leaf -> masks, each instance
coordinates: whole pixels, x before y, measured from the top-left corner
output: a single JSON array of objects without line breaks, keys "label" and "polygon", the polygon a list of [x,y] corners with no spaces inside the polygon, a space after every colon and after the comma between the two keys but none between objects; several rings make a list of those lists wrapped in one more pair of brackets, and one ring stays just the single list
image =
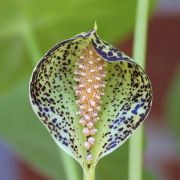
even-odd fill
[{"label": "leaf", "polygon": [[[100,158],[110,153],[119,147],[134,131],[145,119],[150,109],[152,101],[152,91],[149,79],[141,68],[130,58],[120,51],[98,37],[96,33],[96,27],[90,32],[80,34],[67,40],[61,42],[49,50],[37,65],[34,70],[30,82],[30,98],[32,106],[36,114],[52,136],[58,146],[78,161],[84,169],[94,167]],[[80,115],[75,115],[78,110]]]}]

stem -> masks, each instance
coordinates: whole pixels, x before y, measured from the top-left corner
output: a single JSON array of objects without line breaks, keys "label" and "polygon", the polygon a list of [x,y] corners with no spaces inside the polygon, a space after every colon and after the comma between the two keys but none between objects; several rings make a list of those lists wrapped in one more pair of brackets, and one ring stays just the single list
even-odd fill
[{"label": "stem", "polygon": [[22,27],[22,32],[23,38],[27,48],[29,55],[31,58],[31,59],[33,66],[36,65],[37,61],[40,59],[41,55],[40,51],[37,46],[37,41],[36,43],[35,37],[33,32],[33,28],[27,21],[23,21],[25,22],[21,23]]},{"label": "stem", "polygon": [[91,166],[89,169],[85,168],[83,168],[84,170],[84,180],[95,180],[95,167]]},{"label": "stem", "polygon": [[66,153],[62,153],[60,150],[60,155],[63,162],[66,175],[67,180],[80,180],[81,178],[79,176],[76,165],[74,159],[67,154]]},{"label": "stem", "polygon": [[[37,42],[36,42],[32,27],[27,21],[23,20],[22,23],[22,36],[26,45],[28,51],[31,58],[32,64],[33,68],[37,62],[40,58],[41,54],[37,46]],[[61,156],[62,163],[64,164],[65,173],[67,178],[67,180],[77,180],[82,179],[79,176],[76,165],[74,162],[74,160],[68,155],[64,153],[60,152]]]},{"label": "stem", "polygon": [[[138,0],[137,9],[135,32],[134,36],[135,38],[133,48],[133,57],[138,63],[141,67],[145,68],[145,64],[146,44],[147,33],[148,15],[148,5],[149,1],[147,0]],[[142,180],[143,168],[142,170],[143,158],[143,126],[141,126],[135,133],[130,140],[129,149],[129,180]]]}]

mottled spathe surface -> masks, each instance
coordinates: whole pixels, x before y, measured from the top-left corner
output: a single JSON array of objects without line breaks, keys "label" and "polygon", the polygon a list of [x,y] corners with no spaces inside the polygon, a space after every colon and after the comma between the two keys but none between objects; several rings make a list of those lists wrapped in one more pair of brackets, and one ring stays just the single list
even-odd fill
[{"label": "mottled spathe surface", "polygon": [[[80,158],[79,147],[81,145],[80,136],[78,136],[79,128],[78,123],[78,115],[74,112],[78,111],[77,107],[72,106],[73,103],[74,105],[76,100],[74,88],[75,86],[74,75],[76,58],[78,53],[79,47],[79,42],[68,42],[68,41],[58,45],[45,55],[41,61],[37,66],[33,74],[30,92],[31,90],[32,103],[34,106],[35,110],[43,123],[47,128],[52,135],[61,146],[66,146],[69,153],[72,153],[74,157]],[[86,43],[82,41],[81,45]]]},{"label": "mottled spathe surface", "polygon": [[[91,163],[96,163],[102,157],[119,147],[134,131],[143,121],[147,115],[150,109],[152,98],[151,86],[148,78],[142,69],[130,58],[122,52],[97,37],[95,30],[81,34],[62,42],[52,48],[37,65],[33,73],[30,85],[30,97],[34,111],[51,134],[57,144],[64,150],[78,161],[82,166],[86,164],[86,158],[89,160],[93,159]],[[94,112],[99,119],[91,118]],[[92,133],[88,130],[97,129],[97,133]],[[87,124],[87,123],[88,117],[93,124]],[[104,70],[104,64],[108,65]],[[92,95],[97,95],[95,99]],[[90,142],[94,143],[89,146]],[[100,62],[96,62],[97,58]],[[88,139],[91,137],[95,139]],[[86,104],[84,101],[86,98]],[[78,114],[75,112],[81,112]]]},{"label": "mottled spathe surface", "polygon": [[151,89],[148,78],[147,77],[137,64],[131,64],[124,62],[116,62],[108,66],[106,81],[109,82],[106,86],[105,92],[106,96],[103,97],[102,102],[102,110],[99,115],[100,119],[98,125],[101,129],[102,127],[107,130],[97,135],[99,140],[99,145],[103,151],[99,152],[98,156],[100,156],[99,158],[107,154],[115,148],[123,143],[134,131],[143,121],[147,115],[148,112],[151,105],[151,100],[152,96],[150,91],[147,91],[147,89]]}]

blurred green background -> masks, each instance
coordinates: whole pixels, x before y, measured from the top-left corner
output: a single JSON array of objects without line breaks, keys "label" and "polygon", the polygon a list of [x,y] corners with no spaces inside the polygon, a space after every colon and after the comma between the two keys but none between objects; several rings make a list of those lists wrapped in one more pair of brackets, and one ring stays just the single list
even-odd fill
[{"label": "blurred green background", "polygon": [[[32,0],[7,0],[1,1],[0,10],[0,124],[0,138],[10,145],[12,150],[19,159],[23,159],[25,164],[29,164],[34,171],[44,174],[44,179],[66,179],[65,174],[65,167],[61,158],[64,154],[60,154],[58,148],[46,130],[34,114],[30,105],[28,95],[28,85],[32,70],[35,65],[45,52],[58,42],[71,37],[83,31],[88,31],[92,28],[96,19],[98,26],[98,33],[104,39],[118,45],[125,41],[132,33],[134,28],[136,5],[136,0],[113,0],[109,1],[99,0],[65,0],[38,1]],[[121,179],[126,180],[128,172],[128,143],[126,143],[112,154],[101,160],[97,168],[97,179],[107,180],[112,179],[116,180]],[[174,82],[170,91],[166,102],[167,106],[167,117],[173,121],[169,123],[175,130],[179,126],[180,88],[179,84],[180,80],[178,72],[176,73]],[[144,180],[155,179],[155,175],[148,169],[144,167]],[[156,8],[154,1],[150,1],[150,13]],[[81,174],[79,167],[77,171]],[[180,135],[178,131],[176,135]]]}]

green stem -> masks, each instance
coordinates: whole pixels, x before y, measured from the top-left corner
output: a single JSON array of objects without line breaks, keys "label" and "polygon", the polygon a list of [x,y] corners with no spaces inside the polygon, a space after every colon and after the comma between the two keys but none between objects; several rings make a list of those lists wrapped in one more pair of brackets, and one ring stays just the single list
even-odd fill
[{"label": "green stem", "polygon": [[91,168],[84,168],[84,179],[82,180],[95,180],[95,167],[91,166]]},{"label": "green stem", "polygon": [[30,57],[32,62],[32,64],[34,67],[39,59],[40,59],[41,55],[40,50],[38,49],[34,34],[33,33],[33,29],[31,25],[26,21],[21,21],[24,23],[21,23],[22,29],[22,31],[23,39],[25,43]]},{"label": "green stem", "polygon": [[[37,42],[36,42],[32,27],[26,20],[22,21],[22,36],[26,45],[28,51],[31,58],[32,63],[33,67],[34,67],[36,63],[37,63],[41,56],[41,54],[37,46]],[[81,178],[79,176],[76,165],[73,159],[64,153],[60,152],[61,156],[62,163],[64,164],[65,173],[67,178],[67,180],[80,180]]]},{"label": "green stem", "polygon": [[[145,68],[145,64],[146,44],[147,33],[148,15],[148,9],[149,1],[147,0],[138,0],[137,9],[136,21],[134,39],[135,37],[133,48],[133,57],[141,67]],[[143,161],[143,127],[140,127],[135,133],[130,140],[129,151],[129,180],[142,180],[143,168],[142,169]]]},{"label": "green stem", "polygon": [[66,175],[66,179],[69,180],[80,180],[81,178],[79,176],[77,168],[75,163],[76,163],[74,159],[67,154],[63,152],[60,151],[60,155],[62,160],[63,160],[63,163]]}]

